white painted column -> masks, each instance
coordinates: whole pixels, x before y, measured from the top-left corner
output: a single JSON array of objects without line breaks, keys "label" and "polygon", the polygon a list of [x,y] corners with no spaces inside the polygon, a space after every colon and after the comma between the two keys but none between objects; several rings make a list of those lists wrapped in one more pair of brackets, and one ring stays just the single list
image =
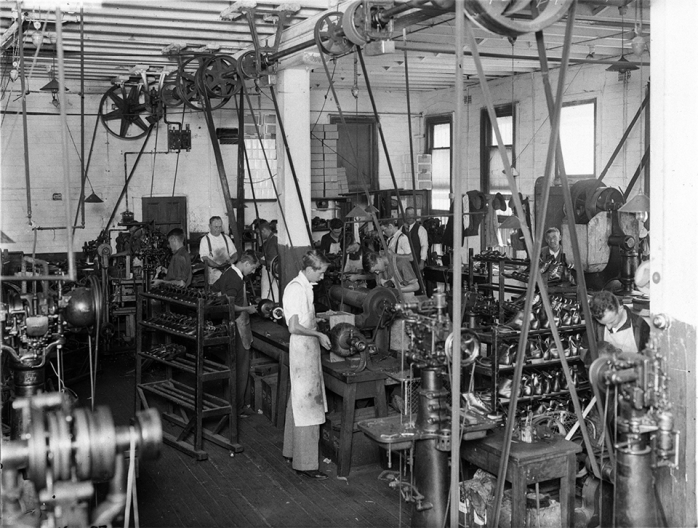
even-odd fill
[{"label": "white painted column", "polygon": [[[311,176],[310,165],[310,119],[309,70],[305,67],[282,69],[278,75],[277,93],[281,116],[287,137],[306,212],[310,222],[311,218],[310,181]],[[310,246],[298,195],[293,179],[293,175],[286,154],[280,128],[277,122],[277,135],[276,144],[277,154],[278,186],[280,194],[280,206],[283,210],[288,224],[288,232],[280,217],[278,227],[280,244],[299,248]]]},{"label": "white painted column", "polygon": [[698,122],[698,100],[695,95],[695,88],[698,84],[698,70],[692,65],[696,65],[695,22],[698,18],[698,3],[694,0],[652,0],[651,7],[651,203],[650,209],[651,231],[651,314],[664,314],[669,322],[668,328],[652,330],[662,354],[667,357],[669,381],[669,398],[675,418],[675,427],[682,432],[679,447],[679,469],[670,472],[665,468],[657,469],[657,491],[669,526],[695,526],[698,518],[696,495],[697,452],[696,435],[696,369],[698,310],[698,283],[696,239],[698,228],[697,202],[698,194],[698,165],[694,157],[698,143],[695,127]]}]

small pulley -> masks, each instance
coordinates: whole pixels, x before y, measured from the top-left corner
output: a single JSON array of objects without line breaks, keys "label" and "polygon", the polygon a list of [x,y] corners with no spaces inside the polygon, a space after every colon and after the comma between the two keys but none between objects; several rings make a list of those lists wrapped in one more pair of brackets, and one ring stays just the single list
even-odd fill
[{"label": "small pulley", "polygon": [[391,7],[395,4],[390,1],[363,1],[359,0],[351,4],[345,11],[342,17],[342,28],[347,39],[352,43],[358,46],[362,46],[371,40],[389,39],[392,33],[393,24],[392,17],[381,18],[381,12],[386,9]]},{"label": "small pulley", "polygon": [[[218,94],[227,93],[230,89],[228,82],[222,82],[222,76],[230,73],[229,68],[223,66],[222,62],[216,63],[214,54],[201,54],[188,58],[181,63],[177,72],[177,90],[185,105],[192,109],[199,111],[203,110],[202,95],[197,88],[197,75],[202,74],[202,70],[210,66],[209,72],[204,75],[204,85],[208,95],[212,99],[221,99],[216,101],[211,101],[211,110],[215,110],[225,105],[233,94],[226,96]],[[192,71],[192,66],[196,66],[196,70]]]},{"label": "small pulley", "polygon": [[343,14],[340,12],[334,12],[323,15],[316,24],[314,32],[315,41],[319,49],[324,53],[333,56],[341,56],[351,51],[354,45],[344,34],[342,27],[342,20]]}]

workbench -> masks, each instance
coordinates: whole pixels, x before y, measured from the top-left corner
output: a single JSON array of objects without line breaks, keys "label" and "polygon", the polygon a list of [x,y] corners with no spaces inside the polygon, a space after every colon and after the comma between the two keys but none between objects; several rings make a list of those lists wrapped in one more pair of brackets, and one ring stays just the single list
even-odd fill
[{"label": "workbench", "polygon": [[[385,381],[388,376],[384,371],[378,368],[355,373],[348,361],[330,362],[328,355],[323,354],[323,374],[326,389],[342,398],[342,422],[339,439],[338,476],[347,476],[351,469],[352,438],[356,401],[363,399],[373,399],[376,417],[388,416],[385,386]],[[277,361],[279,365],[277,400],[275,426],[284,428],[286,407],[290,391],[290,381],[288,357],[290,335],[287,328],[265,319],[253,317],[251,323],[253,338],[252,348]],[[394,357],[383,363],[391,368],[396,368]]]},{"label": "workbench", "polygon": [[[511,446],[506,475],[506,480],[512,484],[512,519],[526,519],[526,497],[528,485],[550,480],[560,480],[560,488],[561,526],[574,526],[575,479],[577,469],[576,454],[581,452],[581,445],[567,441],[560,437],[553,438],[530,443],[526,443],[514,440]],[[504,429],[499,429],[495,433],[480,440],[472,442],[466,442],[461,445],[461,457],[466,461],[494,475],[498,475],[503,443]]]},{"label": "workbench", "polygon": [[337,464],[337,476],[347,476],[351,469],[352,440],[356,401],[362,399],[373,399],[376,418],[387,416],[388,412],[385,387],[386,374],[380,370],[365,370],[359,373],[354,373],[348,361],[331,362],[327,359],[323,359],[323,369],[325,388],[342,398],[342,416],[339,443],[339,454]]}]

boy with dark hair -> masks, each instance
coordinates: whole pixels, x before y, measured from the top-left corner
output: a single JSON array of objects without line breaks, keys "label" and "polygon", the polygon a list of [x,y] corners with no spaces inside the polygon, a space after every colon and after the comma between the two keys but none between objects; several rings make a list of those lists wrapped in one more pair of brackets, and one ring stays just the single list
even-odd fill
[{"label": "boy with dark hair", "polygon": [[[650,328],[647,322],[640,316],[635,314],[622,305],[614,294],[605,290],[593,294],[589,305],[591,314],[594,318],[593,337],[597,343],[604,342],[609,343],[624,352],[642,352],[646,346],[649,339]],[[589,363],[597,358],[590,358]]]},{"label": "boy with dark hair", "polygon": [[173,228],[167,235],[168,244],[173,255],[168,266],[166,276],[162,279],[156,279],[152,281],[151,286],[156,286],[164,282],[172,283],[178,286],[188,287],[191,283],[192,278],[191,257],[184,245],[185,236],[182,228]]},{"label": "boy with dark hair", "polygon": [[273,231],[271,224],[264,219],[259,223],[258,228],[262,242],[261,250],[262,254],[262,264],[263,268],[261,274],[261,299],[270,299],[276,302],[280,302],[278,283],[278,279],[274,277],[272,269],[274,259],[278,259],[278,240],[277,236]]},{"label": "boy with dark hair", "polygon": [[250,321],[250,314],[256,313],[256,307],[249,304],[247,297],[244,277],[251,274],[256,270],[260,263],[258,258],[254,251],[248,249],[235,264],[231,265],[211,287],[211,291],[227,296],[234,307],[235,313],[238,314],[235,320],[237,330],[236,335],[236,386],[237,408],[238,415],[245,417],[242,413],[244,408],[245,394],[247,388],[249,377],[252,337]]}]

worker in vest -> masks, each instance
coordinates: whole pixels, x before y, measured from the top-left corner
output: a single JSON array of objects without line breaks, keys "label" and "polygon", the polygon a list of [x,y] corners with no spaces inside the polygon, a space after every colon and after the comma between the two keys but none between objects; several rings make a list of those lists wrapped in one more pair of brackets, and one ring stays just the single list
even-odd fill
[{"label": "worker in vest", "polygon": [[258,228],[262,242],[260,250],[262,254],[261,291],[261,299],[270,299],[275,302],[280,302],[278,278],[274,276],[272,269],[275,259],[278,260],[279,256],[278,247],[278,240],[277,236],[273,231],[271,224],[265,220],[259,222]]},{"label": "worker in vest", "polygon": [[389,250],[393,253],[397,259],[411,262],[413,259],[412,253],[408,239],[408,236],[398,228],[398,222],[395,218],[390,218],[383,223],[381,227]]},{"label": "worker in vest", "polygon": [[[420,274],[424,268],[427,259],[428,247],[428,235],[426,230],[420,223],[416,221],[416,212],[414,207],[407,207],[405,210],[405,223],[403,226],[403,232],[408,236],[411,245],[417,258],[417,261],[411,261],[416,275]],[[423,293],[420,289],[416,292],[418,295]]]},{"label": "worker in vest", "polygon": [[428,237],[426,229],[418,222],[416,220],[416,213],[414,207],[407,207],[405,210],[405,224],[403,227],[403,232],[407,234],[418,258],[418,270],[423,270],[427,258],[428,246]]},{"label": "worker in vest", "polygon": [[214,284],[220,277],[223,271],[229,267],[236,260],[237,252],[234,242],[231,237],[223,233],[223,223],[220,216],[211,216],[209,223],[209,234],[202,237],[199,247],[199,254],[203,263],[206,265],[207,277],[207,283],[210,285]]}]

